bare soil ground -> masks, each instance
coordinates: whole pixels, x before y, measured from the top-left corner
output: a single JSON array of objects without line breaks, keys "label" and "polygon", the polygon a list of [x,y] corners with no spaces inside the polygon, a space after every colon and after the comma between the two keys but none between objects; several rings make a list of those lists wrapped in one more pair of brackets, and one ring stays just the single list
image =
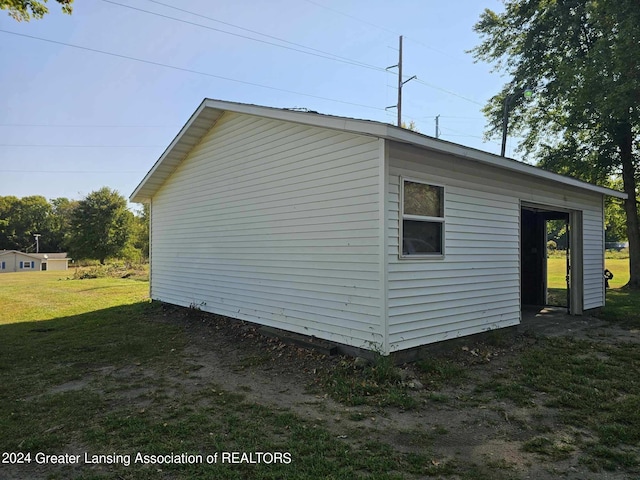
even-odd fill
[{"label": "bare soil ground", "polygon": [[[546,336],[568,336],[600,342],[640,342],[640,332],[627,331],[591,317],[570,317],[558,310],[550,310],[536,316],[535,312],[528,312],[514,339],[500,342],[500,346],[470,343],[455,347],[441,355],[467,369],[469,374],[464,380],[442,385],[419,384],[410,393],[418,402],[418,408],[406,410],[393,407],[347,406],[333,400],[323,387],[323,381],[339,363],[353,360],[327,356],[260,335],[255,325],[199,313],[185,315],[168,308],[160,322],[181,322],[189,340],[183,358],[191,367],[189,375],[174,379],[184,388],[195,388],[213,382],[223,390],[245,394],[248,401],[280,409],[289,410],[309,420],[316,419],[339,438],[358,444],[372,440],[385,442],[400,452],[423,452],[426,448],[432,453],[434,465],[449,463],[473,465],[474,476],[445,475],[440,478],[589,479],[622,479],[628,477],[621,473],[589,470],[580,460],[580,449],[575,447],[577,438],[590,438],[590,431],[568,426],[558,421],[558,411],[545,405],[544,394],[525,407],[507,401],[481,399],[477,388],[496,376],[509,375],[511,362],[525,349],[530,348]],[[548,432],[554,443],[553,450],[567,453],[554,458],[524,451],[522,445],[541,431]],[[421,377],[414,365],[400,365],[402,376],[408,382]]]}]

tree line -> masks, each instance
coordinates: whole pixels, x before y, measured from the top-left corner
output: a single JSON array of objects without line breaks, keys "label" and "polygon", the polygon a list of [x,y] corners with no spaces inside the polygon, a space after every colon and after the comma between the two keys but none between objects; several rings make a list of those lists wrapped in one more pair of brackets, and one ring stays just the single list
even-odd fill
[{"label": "tree line", "polygon": [[109,258],[115,257],[135,262],[148,260],[149,244],[149,207],[145,205],[141,211],[135,214],[127,208],[127,200],[115,190],[104,187],[89,194],[81,200],[74,200],[63,197],[48,200],[44,197],[38,195],[19,198],[14,196],[0,196],[0,249],[15,250],[32,253],[37,251],[53,253],[66,252],[75,260],[94,259],[104,263]]}]

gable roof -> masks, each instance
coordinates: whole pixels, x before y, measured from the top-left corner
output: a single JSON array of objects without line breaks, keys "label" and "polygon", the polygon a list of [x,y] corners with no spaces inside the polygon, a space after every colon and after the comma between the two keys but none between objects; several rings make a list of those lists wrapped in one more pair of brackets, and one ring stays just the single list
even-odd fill
[{"label": "gable roof", "polygon": [[62,259],[69,260],[69,259],[66,252],[64,253],[34,253],[29,255],[35,256],[42,259],[53,260],[60,260]]},{"label": "gable roof", "polygon": [[0,255],[3,255],[11,253],[18,254],[22,255],[41,260],[48,259],[60,259],[71,260],[67,257],[67,253],[28,253],[22,252],[15,250],[1,250]]},{"label": "gable roof", "polygon": [[553,173],[528,164],[479,150],[435,138],[385,123],[299,111],[209,99],[205,99],[195,111],[187,122],[130,196],[131,202],[148,202],[188,154],[201,140],[225,112],[231,112],[291,122],[380,138],[411,145],[428,150],[447,154],[561,184],[620,198],[628,198],[625,193],[594,185],[569,177]]},{"label": "gable roof", "polygon": [[29,253],[22,252],[15,250],[2,250],[1,252],[0,250],[0,255],[13,254],[18,254],[26,256],[33,258],[39,258],[32,254],[27,254]]}]

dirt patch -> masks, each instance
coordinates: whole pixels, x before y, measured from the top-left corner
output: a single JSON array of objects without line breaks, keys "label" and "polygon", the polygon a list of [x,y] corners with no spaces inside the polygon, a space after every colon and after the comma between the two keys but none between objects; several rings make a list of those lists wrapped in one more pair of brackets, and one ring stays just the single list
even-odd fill
[{"label": "dirt patch", "polygon": [[[508,376],[510,363],[525,349],[530,348],[543,337],[569,335],[576,338],[605,342],[639,342],[638,334],[618,328],[600,320],[587,317],[572,318],[557,310],[524,321],[515,340],[500,346],[470,343],[443,355],[446,359],[466,369],[468,374],[464,380],[453,384],[430,384],[415,365],[400,366],[403,379],[422,379],[422,388],[408,389],[418,407],[407,409],[370,405],[348,406],[333,400],[323,387],[323,378],[347,359],[327,356],[260,335],[255,325],[212,315],[168,307],[156,320],[181,325],[187,338],[187,345],[182,354],[187,368],[167,380],[185,391],[195,391],[211,384],[224,391],[241,393],[247,401],[292,412],[308,420],[316,420],[340,439],[359,445],[369,441],[385,442],[398,452],[430,453],[434,465],[469,465],[466,470],[476,475],[468,478],[515,479],[624,479],[625,473],[591,471],[582,461],[577,441],[588,437],[590,433],[567,429],[558,420],[558,411],[546,405],[545,393],[541,393],[521,404],[511,400],[497,401],[491,386],[492,379]],[[127,401],[139,402],[144,408],[146,391],[140,387],[125,393]],[[130,371],[113,372],[114,375],[145,377],[145,366],[137,366]],[[548,444],[551,454],[542,454],[534,448],[525,449],[525,445]],[[460,478],[454,473],[439,478]]]}]

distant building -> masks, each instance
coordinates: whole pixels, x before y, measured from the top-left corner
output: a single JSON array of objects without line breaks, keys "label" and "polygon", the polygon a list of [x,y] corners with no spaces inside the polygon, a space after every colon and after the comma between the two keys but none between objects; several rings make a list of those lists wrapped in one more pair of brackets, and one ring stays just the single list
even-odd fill
[{"label": "distant building", "polygon": [[67,257],[67,253],[26,253],[13,250],[0,250],[0,273],[15,272],[38,271],[63,271],[68,269],[68,263],[70,259]]}]

